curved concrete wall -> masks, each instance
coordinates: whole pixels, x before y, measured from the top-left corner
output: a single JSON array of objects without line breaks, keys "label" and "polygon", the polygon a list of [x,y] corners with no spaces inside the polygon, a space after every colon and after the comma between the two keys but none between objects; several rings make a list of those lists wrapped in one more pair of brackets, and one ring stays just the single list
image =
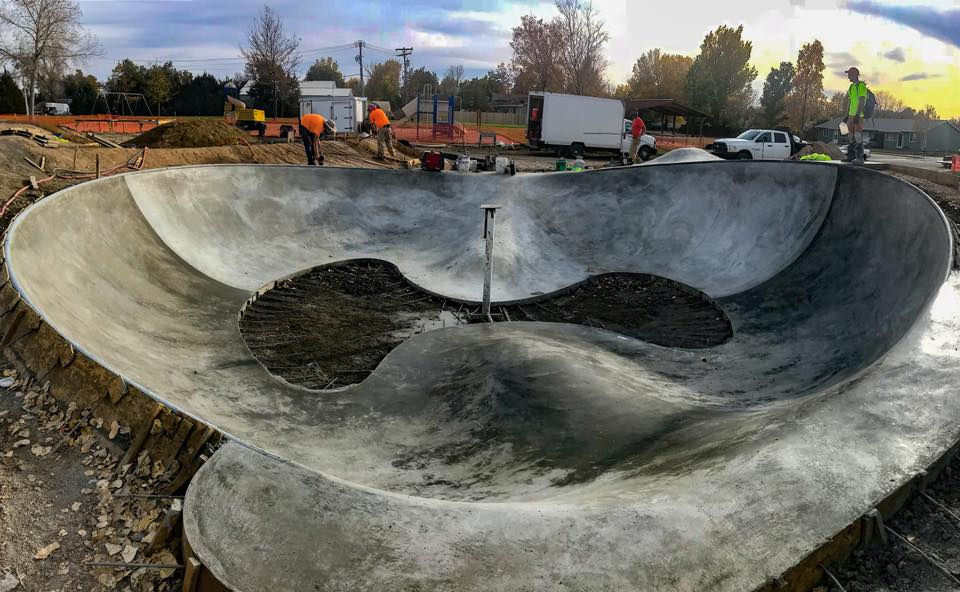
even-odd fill
[{"label": "curved concrete wall", "polygon": [[[297,589],[307,579],[333,582],[326,589],[362,589],[399,581],[439,589],[481,589],[494,564],[511,587],[555,588],[557,579],[612,587],[699,589],[743,589],[782,569],[835,531],[912,467],[923,466],[940,444],[955,441],[960,408],[938,388],[911,394],[918,380],[950,366],[953,310],[931,318],[929,304],[955,292],[943,283],[951,263],[951,237],[943,215],[925,195],[906,183],[872,171],[809,163],[701,162],[568,174],[501,176],[256,166],[194,167],[137,173],[77,186],[35,205],[13,225],[5,243],[11,278],[30,305],[77,347],[153,396],[224,431],[243,444],[294,464],[290,467],[233,444],[214,457],[194,486],[188,530],[203,559],[238,589]],[[294,388],[272,377],[250,356],[237,329],[236,314],[252,291],[279,277],[326,262],[362,257],[387,259],[423,288],[454,299],[477,300],[480,286],[482,213],[479,204],[499,202],[495,300],[523,300],[611,270],[650,273],[681,281],[715,297],[733,322],[734,339],[708,351],[663,348],[590,327],[529,323],[451,328],[419,335],[394,350],[370,377],[356,386],[321,394]],[[751,518],[763,529],[782,524],[796,541],[749,562],[746,553],[764,541],[737,542],[727,531],[694,523],[698,515],[723,522]],[[274,525],[287,522],[298,531],[270,544],[302,548],[301,555],[281,553],[265,574],[244,567]],[[864,475],[810,523],[797,515],[845,473]],[[472,556],[424,565],[416,530],[428,522],[437,530],[430,547],[439,555],[470,547]],[[906,397],[937,405],[938,415],[890,426],[889,416],[903,416]],[[242,466],[276,471],[269,495],[303,509],[288,516]],[[381,569],[359,576],[342,568],[363,553],[380,562]],[[340,533],[335,554],[309,542],[332,530]],[[318,510],[313,498],[359,513]],[[851,436],[871,440],[865,451]]]}]

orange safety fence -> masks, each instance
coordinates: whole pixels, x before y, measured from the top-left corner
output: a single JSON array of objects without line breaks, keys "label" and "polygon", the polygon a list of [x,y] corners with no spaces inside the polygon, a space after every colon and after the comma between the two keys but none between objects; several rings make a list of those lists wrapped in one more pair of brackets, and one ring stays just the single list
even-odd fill
[{"label": "orange safety fence", "polygon": [[[159,125],[176,120],[201,119],[222,119],[215,116],[206,117],[196,116],[179,117],[173,116],[156,118],[128,116],[89,115],[46,116],[0,115],[0,120],[46,125],[50,128],[61,126],[78,133],[106,133],[136,135],[149,131]],[[478,145],[483,131],[483,144],[500,142],[511,144],[525,142],[525,128],[484,125],[478,129],[474,123],[455,123],[452,130],[448,124],[420,124],[419,131],[415,123],[410,122],[393,126],[396,137],[410,142],[439,143]],[[291,126],[296,136],[298,118],[270,118],[266,123],[265,137],[279,139],[282,126]],[[258,131],[250,131],[251,136],[258,136]],[[495,139],[488,134],[495,134]]]}]

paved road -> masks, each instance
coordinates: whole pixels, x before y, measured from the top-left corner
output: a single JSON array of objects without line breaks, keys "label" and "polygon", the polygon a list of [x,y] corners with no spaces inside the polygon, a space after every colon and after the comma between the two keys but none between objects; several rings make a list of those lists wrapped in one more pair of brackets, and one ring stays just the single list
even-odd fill
[{"label": "paved road", "polygon": [[879,163],[894,164],[941,171],[946,170],[941,165],[941,158],[929,156],[922,158],[897,155],[883,154],[872,153],[870,161]]}]

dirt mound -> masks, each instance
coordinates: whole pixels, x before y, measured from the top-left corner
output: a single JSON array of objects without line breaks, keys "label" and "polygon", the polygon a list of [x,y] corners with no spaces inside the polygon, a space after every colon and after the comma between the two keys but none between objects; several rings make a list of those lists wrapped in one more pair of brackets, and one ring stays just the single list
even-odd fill
[{"label": "dirt mound", "polygon": [[172,122],[155,128],[136,137],[128,143],[137,147],[160,148],[199,148],[235,145],[249,142],[250,138],[249,134],[235,127],[218,120],[186,120]]},{"label": "dirt mound", "polygon": [[819,141],[815,141],[810,143],[790,158],[794,160],[798,160],[802,156],[815,153],[824,154],[828,155],[833,160],[844,160],[844,155],[835,144],[829,144]]}]

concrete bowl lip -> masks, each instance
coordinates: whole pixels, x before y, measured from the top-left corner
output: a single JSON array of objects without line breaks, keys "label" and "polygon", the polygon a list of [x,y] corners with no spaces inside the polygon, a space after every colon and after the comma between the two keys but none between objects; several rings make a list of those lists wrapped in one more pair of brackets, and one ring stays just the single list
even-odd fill
[{"label": "concrete bowl lip", "polygon": [[[169,401],[150,388],[126,377],[97,355],[67,338],[58,326],[33,304],[24,292],[13,267],[10,253],[13,238],[20,224],[30,213],[58,200],[67,199],[72,191],[90,184],[104,183],[129,176],[160,174],[170,171],[229,167],[314,169],[319,173],[326,169],[358,171],[351,167],[312,167],[308,165],[228,163],[177,166],[124,173],[71,186],[35,202],[20,212],[4,233],[3,257],[9,280],[23,302],[63,339],[78,351],[120,379],[166,407],[216,430],[229,440],[265,456],[353,489],[377,495],[431,505],[520,507],[542,504],[542,500],[521,501],[460,501],[400,493],[344,479],[328,472],[316,469],[262,448],[235,436],[228,431]],[[943,282],[949,278],[954,264],[954,239],[949,220],[933,199],[918,187],[904,180],[873,169],[857,167],[856,174],[882,175],[910,188],[922,196],[938,215],[943,224],[948,243],[949,251]],[[694,166],[758,166],[782,165],[834,167],[841,170],[846,165],[831,162],[783,161],[721,161],[710,161],[666,163],[659,167]],[[908,330],[878,359],[844,381],[851,382],[866,374],[896,346],[910,334]],[[624,170],[643,171],[643,167],[633,166],[583,171],[578,174],[601,174]],[[400,169],[387,169],[377,172],[399,174],[436,174]],[[556,508],[581,506],[575,503],[551,501],[551,505]],[[938,293],[934,292],[927,297],[923,309],[928,310]],[[568,172],[536,173],[536,176],[571,174]],[[298,390],[315,395],[322,392],[298,387]]]}]

